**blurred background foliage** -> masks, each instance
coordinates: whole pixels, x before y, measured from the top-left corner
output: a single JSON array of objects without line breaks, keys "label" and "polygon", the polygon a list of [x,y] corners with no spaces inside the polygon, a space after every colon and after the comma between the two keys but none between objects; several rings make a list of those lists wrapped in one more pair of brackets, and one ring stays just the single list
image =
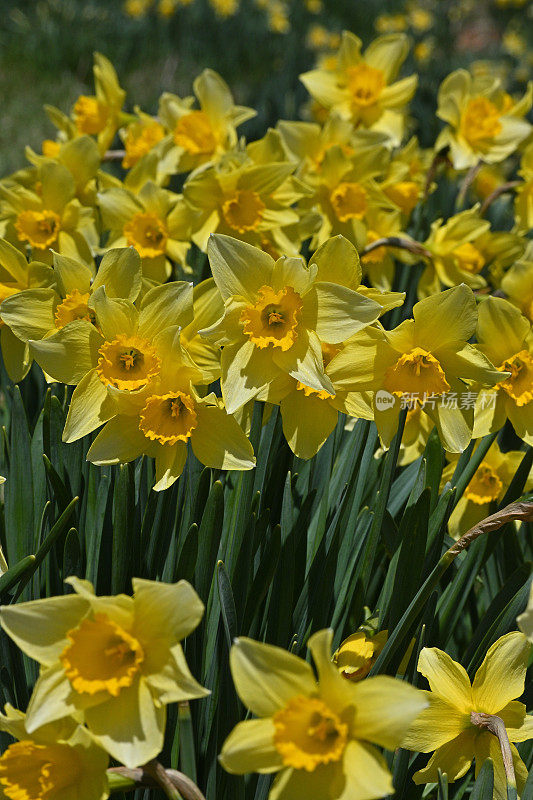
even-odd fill
[{"label": "blurred background foliage", "polygon": [[347,27],[367,43],[377,34],[402,30],[410,35],[412,47],[405,74],[415,70],[420,74],[420,87],[411,108],[413,128],[425,146],[432,146],[439,124],[435,117],[436,86],[450,70],[473,63],[481,71],[490,57],[491,69],[501,71],[510,90],[522,90],[531,72],[531,41],[533,37],[533,4],[527,0],[449,0],[409,2],[405,0],[195,0],[47,0],[3,0],[0,33],[0,92],[3,102],[0,136],[0,174],[4,174],[24,165],[24,145],[38,146],[53,131],[41,107],[46,102],[68,111],[79,94],[92,86],[92,54],[96,49],[111,59],[128,94],[130,109],[135,103],[153,114],[162,91],[190,94],[193,78],[207,66],[219,71],[235,93],[236,101],[256,108],[259,115],[242,129],[247,138],[257,138],[280,118],[306,117],[306,94],[297,76],[336,48],[340,32]]}]

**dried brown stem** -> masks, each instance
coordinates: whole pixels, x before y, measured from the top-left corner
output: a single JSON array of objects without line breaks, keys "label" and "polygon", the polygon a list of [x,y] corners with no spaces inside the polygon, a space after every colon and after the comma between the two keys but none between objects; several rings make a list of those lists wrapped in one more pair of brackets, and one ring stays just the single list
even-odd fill
[{"label": "dried brown stem", "polygon": [[115,773],[135,782],[131,789],[142,787],[151,787],[158,786],[166,792],[168,797],[173,796],[167,792],[173,790],[175,798],[182,798],[182,800],[205,800],[204,796],[200,790],[190,778],[177,770],[166,769],[158,762],[150,762],[142,767],[135,768],[119,767],[110,768],[108,772]]},{"label": "dried brown stem", "polygon": [[363,257],[367,254],[380,247],[392,247],[407,250],[412,253],[428,258],[431,258],[431,253],[418,242],[398,237],[382,237],[364,247],[361,253],[361,257]]},{"label": "dried brown stem", "polygon": [[510,504],[481,521],[464,534],[444,555],[454,558],[471,544],[476,539],[481,535],[497,530],[507,523],[513,520],[529,521],[533,521],[533,502],[523,501],[518,501]]},{"label": "dried brown stem", "polygon": [[504,722],[499,716],[487,714],[480,712],[471,712],[470,718],[472,723],[481,728],[489,731],[498,738],[501,750],[507,781],[511,786],[516,787],[516,781],[511,747],[506,728]]},{"label": "dried brown stem", "polygon": [[492,203],[503,194],[516,188],[522,184],[522,181],[518,180],[513,180],[502,184],[495,189],[485,200],[482,205],[480,211],[480,215],[483,216]]}]

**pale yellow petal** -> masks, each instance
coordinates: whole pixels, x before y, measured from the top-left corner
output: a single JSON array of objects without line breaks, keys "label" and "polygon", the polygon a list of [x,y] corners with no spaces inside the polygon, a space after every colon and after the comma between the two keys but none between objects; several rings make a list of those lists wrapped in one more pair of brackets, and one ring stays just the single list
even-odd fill
[{"label": "pale yellow petal", "polygon": [[95,368],[85,375],[76,387],[72,395],[63,433],[63,442],[73,442],[90,433],[112,418],[119,411],[99,377]]},{"label": "pale yellow petal", "polygon": [[234,774],[244,774],[249,772],[268,773],[277,771],[283,767],[282,759],[274,744],[274,725],[271,718],[250,720],[239,723],[231,732],[224,742],[219,758],[220,763],[225,770]]},{"label": "pale yellow petal", "polygon": [[403,739],[411,722],[429,705],[426,694],[403,681],[387,676],[376,676],[357,682],[354,687],[354,694],[356,709],[355,727],[357,737],[374,743],[391,750],[399,746]]},{"label": "pale yellow petal", "polygon": [[402,742],[402,746],[413,751],[430,752],[454,739],[471,725],[469,713],[460,711],[453,705],[447,702],[446,699],[430,692],[426,692],[429,705],[410,725],[407,733]]},{"label": "pale yellow petal", "polygon": [[511,632],[498,639],[488,650],[482,664],[477,672],[472,685],[472,692],[475,710],[490,714],[497,714],[508,702],[519,697],[523,692],[526,672],[531,646],[524,634],[519,632]]},{"label": "pale yellow petal", "polygon": [[469,678],[463,666],[456,662],[445,652],[437,648],[425,648],[420,653],[418,664],[418,671],[427,678],[432,691],[463,713],[469,713],[472,709],[472,692]]},{"label": "pale yellow petal", "polygon": [[209,238],[208,249],[208,255],[214,280],[220,291],[224,301],[236,295],[255,303],[257,290],[264,285],[269,285],[275,261],[266,253],[261,250],[246,243],[221,234],[214,234]]},{"label": "pale yellow petal", "polygon": [[474,748],[476,740],[476,731],[472,726],[472,729],[464,732],[451,741],[438,748],[430,759],[426,767],[416,772],[413,776],[413,780],[417,784],[438,782],[438,769],[448,776],[448,783],[453,782],[466,774],[472,762],[474,755]]}]

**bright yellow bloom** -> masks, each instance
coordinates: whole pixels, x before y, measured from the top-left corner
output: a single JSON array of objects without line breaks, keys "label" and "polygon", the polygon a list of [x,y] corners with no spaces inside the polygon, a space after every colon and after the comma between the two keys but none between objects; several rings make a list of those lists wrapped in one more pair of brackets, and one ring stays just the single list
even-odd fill
[{"label": "bright yellow bloom", "polygon": [[477,405],[475,433],[476,437],[482,436],[486,433],[500,430],[508,417],[518,436],[529,444],[533,444],[533,342],[530,323],[515,306],[501,298],[490,297],[480,304],[477,331],[478,349],[488,357],[501,372],[506,372],[507,376],[496,384]]},{"label": "bright yellow bloom", "polygon": [[[502,452],[498,444],[494,442],[486,454],[453,511],[448,523],[450,534],[457,539],[479,522],[491,514],[495,508],[495,504],[502,500],[524,456],[524,451],[512,451]],[[455,457],[448,466],[444,469],[442,477],[442,484],[451,479],[458,462]],[[526,481],[525,491],[529,491],[533,483],[533,476]]]},{"label": "bright yellow bloom", "polygon": [[164,490],[173,484],[182,472],[186,462],[188,441],[199,461],[207,466],[230,470],[246,470],[256,466],[252,446],[234,418],[226,413],[222,403],[213,393],[201,398],[191,384],[200,382],[201,374],[181,347],[178,328],[170,327],[160,336],[159,347],[161,365],[158,379],[150,382],[144,389],[125,397],[111,391],[119,412],[99,433],[88,452],[87,459],[96,464],[126,463],[143,454],[156,458],[156,491]]},{"label": "bright yellow bloom", "polygon": [[383,132],[389,137],[391,146],[400,144],[403,132],[403,110],[412,97],[416,88],[417,79],[414,75],[396,82],[399,70],[408,53],[408,39],[402,34],[392,34],[377,38],[368,47],[363,56],[361,52],[362,42],[350,32],[344,31],[334,69],[317,69],[299,76],[314,99],[324,107],[338,113],[355,124]]},{"label": "bright yellow bloom", "polygon": [[[510,742],[521,742],[533,738],[533,718],[526,715],[526,706],[515,699],[523,694],[530,646],[525,636],[517,631],[500,637],[489,649],[471,684],[465,669],[439,648],[423,648],[419,656],[418,671],[427,678],[431,690],[425,693],[430,704],[412,724],[403,743],[404,748],[422,752],[435,751],[425,768],[415,773],[414,778],[416,784],[437,782],[438,769],[447,774],[450,783],[465,775],[475,757],[477,775],[486,759],[491,758],[494,764],[494,799],[503,800],[507,797],[507,785],[500,745],[497,737],[487,730],[477,725],[471,717],[473,712],[497,716],[503,720]],[[520,794],[527,776],[527,770],[515,746],[511,744],[518,794]]]},{"label": "bright yellow bloom", "polygon": [[137,164],[141,158],[151,151],[165,136],[165,130],[162,124],[152,117],[139,111],[139,119],[129,124],[121,133],[124,143],[126,153],[121,165],[127,169],[131,168]]},{"label": "bright yellow bloom", "polygon": [[157,756],[163,745],[167,704],[205,696],[209,692],[198,684],[189,671],[180,642],[197,627],[205,609],[196,592],[185,580],[171,585],[133,577],[134,597],[124,595],[97,597],[90,582],[73,577],[66,579],[76,593],[0,607],[0,621],[4,630],[28,656],[41,663],[41,670],[28,707],[25,726],[30,735],[47,724],[75,714],[82,718],[97,741],[115,758],[126,766],[135,767]]},{"label": "bright yellow bloom", "polygon": [[87,134],[96,136],[100,153],[103,155],[109,147],[120,125],[120,116],[125,97],[125,91],[120,87],[116,73],[110,61],[99,53],[95,53],[93,70],[95,83],[95,96],[89,96],[82,95],[77,100],[73,109],[73,117],[78,135]]},{"label": "bright yellow bloom", "polygon": [[109,790],[106,770],[110,756],[94,740],[87,729],[70,718],[46,724],[31,734],[26,730],[26,715],[8,704],[4,708],[4,714],[0,714],[0,730],[7,732],[19,741],[9,745],[0,758],[0,791],[4,797],[14,800],[62,800],[66,797],[74,796],[80,800],[105,800],[109,795]]},{"label": "bright yellow bloom", "polygon": [[[351,681],[358,681],[366,678],[378,656],[384,648],[388,638],[388,630],[374,631],[362,627],[343,641],[333,656],[333,661],[344,678]],[[403,675],[407,668],[414,644],[414,639],[406,651],[398,670],[398,674]]]},{"label": "bright yellow bloom", "polygon": [[533,95],[533,85],[529,87],[525,95],[516,103],[500,87],[500,80],[482,77],[475,80],[464,68],[452,72],[439,87],[437,115],[448,124],[438,137],[435,147],[437,151],[446,146],[450,146],[450,157],[455,168],[461,170],[473,166],[480,160],[491,164],[501,162],[515,150],[520,143],[531,132],[531,125],[523,118],[530,111]]},{"label": "bright yellow bloom", "polygon": [[161,122],[170,133],[162,144],[160,170],[166,174],[189,172],[206,163],[216,163],[223,155],[237,145],[237,128],[246,121],[256,115],[255,110],[242,106],[235,106],[231,90],[219,74],[207,68],[194,81],[193,88],[199,104],[199,109],[192,109],[194,99],[190,97],[184,99],[169,93],[164,93],[160,100],[158,116]]},{"label": "bright yellow bloom", "polygon": [[87,306],[94,314],[94,320],[82,319],[75,320],[45,338],[30,341],[32,353],[45,372],[54,379],[63,383],[76,385],[71,401],[63,436],[65,441],[74,441],[92,431],[116,415],[118,411],[109,393],[111,389],[130,393],[149,388],[161,370],[163,355],[159,348],[166,329],[176,324],[186,325],[192,321],[192,285],[185,282],[172,282],[152,289],[145,293],[138,310],[130,300],[108,297],[103,285],[93,292]]},{"label": "bright yellow bloom", "polygon": [[186,271],[190,270],[185,264],[186,255],[190,247],[190,235],[192,214],[181,197],[148,181],[136,195],[125,188],[111,187],[98,194],[98,200],[105,228],[111,230],[107,246],[113,248],[130,246],[135,248],[141,257],[143,276],[153,282],[162,283],[171,276],[171,260],[179,265]]},{"label": "bright yellow bloom", "polygon": [[469,382],[476,381],[481,387],[496,384],[501,374],[488,358],[468,342],[475,330],[477,315],[475,299],[471,290],[463,284],[416,303],[413,309],[413,319],[407,320],[391,331],[368,329],[354,336],[337,358],[345,364],[346,380],[340,377],[342,364],[338,364],[338,385],[349,391],[374,391],[374,407],[375,419],[383,446],[388,447],[397,428],[401,404],[413,407],[421,403],[423,412],[428,415],[437,427],[443,447],[451,452],[462,452],[472,439],[473,417],[473,403],[462,403],[462,394],[469,391]]},{"label": "bright yellow bloom", "polygon": [[338,344],[376,320],[382,311],[379,304],[355,291],[360,282],[360,268],[357,260],[344,257],[337,264],[332,260],[318,258],[307,267],[301,258],[283,257],[275,261],[265,252],[227,236],[216,235],[210,238],[209,254],[213,276],[225,305],[224,316],[213,326],[201,332],[223,347],[221,360],[222,378],[222,392],[228,412],[233,413],[268,387],[276,377],[288,375],[311,389],[336,394],[331,381],[324,371],[321,343]]},{"label": "bright yellow bloom", "polygon": [[219,758],[222,765],[229,772],[240,774],[249,772],[278,773],[269,795],[270,800],[286,800],[290,797],[306,797],[310,800],[346,798],[353,800],[371,800],[392,792],[391,776],[375,744],[392,750],[397,747],[409,723],[425,706],[422,694],[408,685],[392,678],[380,676],[357,683],[346,681],[331,660],[332,630],[322,630],[313,635],[308,642],[318,673],[318,682],[310,665],[302,659],[280,648],[243,638],[236,639],[230,654],[230,665],[235,686],[240,699],[258,718],[239,723],[226,739]]}]

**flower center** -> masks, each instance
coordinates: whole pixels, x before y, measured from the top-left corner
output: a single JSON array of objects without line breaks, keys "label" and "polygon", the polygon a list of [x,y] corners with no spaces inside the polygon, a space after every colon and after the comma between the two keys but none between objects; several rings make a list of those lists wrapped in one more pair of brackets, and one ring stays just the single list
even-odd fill
[{"label": "flower center", "polygon": [[102,131],[105,127],[109,118],[109,108],[95,97],[82,95],[77,100],[74,106],[74,114],[76,127],[79,133],[92,135],[97,134]]},{"label": "flower center", "polygon": [[262,219],[265,206],[260,197],[255,191],[246,189],[242,190],[237,190],[234,195],[224,202],[222,206],[222,213],[227,225],[241,233],[252,230],[256,230]]},{"label": "flower center", "polygon": [[498,499],[504,485],[498,475],[490,465],[485,462],[482,462],[465,490],[465,497],[475,503],[480,505],[485,504]]},{"label": "flower center", "polygon": [[352,102],[353,106],[364,109],[376,103],[385,85],[384,75],[382,71],[363,63],[347,68],[348,80],[348,87],[351,94]]},{"label": "flower center", "polygon": [[478,97],[470,99],[461,117],[459,131],[466,141],[473,146],[482,144],[492,139],[499,134],[502,129],[500,118],[500,112],[495,104],[484,97]]},{"label": "flower center", "polygon": [[362,219],[366,213],[367,207],[367,197],[365,189],[357,183],[351,182],[341,182],[332,192],[330,196],[330,200],[337,218],[343,223],[353,218]]},{"label": "flower center", "polygon": [[164,136],[164,128],[160,123],[155,120],[144,124],[134,123],[128,127],[124,143],[126,154],[122,162],[123,168],[131,168],[159,142]]},{"label": "flower center", "polygon": [[57,158],[59,154],[61,147],[61,143],[49,139],[45,139],[42,143],[42,153],[44,157],[51,158]]},{"label": "flower center", "polygon": [[56,241],[60,228],[60,218],[58,214],[51,210],[36,211],[30,210],[25,210],[18,215],[15,226],[19,240],[27,242],[34,248],[41,249],[45,249],[51,246]]},{"label": "flower center", "polygon": [[482,270],[486,262],[480,251],[473,245],[470,243],[466,242],[452,250],[459,268],[472,274],[477,274]]},{"label": "flower center", "polygon": [[111,385],[119,389],[132,390],[138,389],[148,384],[153,377],[158,374],[160,366],[160,360],[157,356],[153,347],[144,339],[134,336],[120,334],[110,342],[105,342],[100,349],[97,367],[97,372],[102,382],[107,385]]},{"label": "flower center", "polygon": [[395,395],[400,397],[404,394],[411,394],[421,396],[446,393],[450,388],[443,370],[438,360],[426,350],[416,347],[409,353],[402,355],[395,364],[386,370],[384,385],[385,389]]},{"label": "flower center", "polygon": [[162,444],[174,445],[179,441],[186,442],[191,435],[193,430],[197,427],[197,416],[195,408],[195,403],[192,397],[179,391],[158,395],[153,395],[148,398],[140,416],[139,428],[147,438],[158,441]]},{"label": "flower center", "polygon": [[292,698],[283,709],[276,712],[272,717],[275,728],[274,744],[285,765],[311,772],[319,765],[340,760],[347,742],[348,726],[320,699],[300,695]]},{"label": "flower center", "polygon": [[[381,264],[386,254],[386,250],[385,246],[380,246],[369,252],[363,255],[360,261],[364,264]],[[381,238],[379,234],[374,231],[369,229],[367,232],[367,245],[371,244]]]},{"label": "flower center", "polygon": [[10,745],[0,758],[0,784],[4,796],[13,800],[44,800],[55,797],[58,791],[70,786],[77,789],[81,775],[81,767],[76,750],[68,745],[58,744],[44,745],[28,740],[23,740]]},{"label": "flower center", "polygon": [[390,185],[384,189],[385,194],[400,208],[403,213],[408,214],[412,211],[417,204],[419,196],[419,185],[413,181],[402,181]]},{"label": "flower center", "polygon": [[201,111],[193,111],[180,118],[177,122],[174,132],[174,143],[192,155],[210,155],[215,152],[217,145],[217,140],[213,131],[209,118],[205,112]]},{"label": "flower center", "polygon": [[90,295],[89,293],[82,293],[75,289],[72,292],[68,293],[64,299],[57,307],[55,313],[55,324],[56,328],[61,328],[74,320],[82,319],[90,322],[96,325],[96,318],[94,313],[87,305]]},{"label": "flower center", "polygon": [[298,327],[302,306],[301,296],[291,287],[287,286],[277,292],[268,286],[262,286],[258,292],[258,300],[254,305],[246,307],[241,313],[240,320],[243,325],[243,332],[261,349],[269,346],[278,347],[285,351],[292,347],[298,336]]},{"label": "flower center", "polygon": [[163,222],[153,212],[138,212],[124,225],[123,233],[127,240],[128,245],[133,246],[138,252],[141,258],[154,258],[165,253],[166,245],[168,237],[168,232]]},{"label": "flower center", "polygon": [[526,349],[515,354],[504,362],[498,369],[501,371],[507,371],[512,374],[504,381],[498,384],[498,388],[503,389],[516,403],[519,407],[528,404],[533,398],[533,359]]},{"label": "flower center", "polygon": [[114,697],[118,696],[122,688],[131,686],[144,661],[144,651],[139,641],[114,622],[105,613],[96,613],[93,618],[85,618],[78,627],[67,632],[67,637],[70,641],[61,654],[60,659],[72,688],[77,692],[93,695],[101,691],[106,691]]},{"label": "flower center", "polygon": [[306,397],[312,396],[326,400],[335,396],[325,390],[317,390],[304,384],[297,380],[297,390],[303,391]]}]

